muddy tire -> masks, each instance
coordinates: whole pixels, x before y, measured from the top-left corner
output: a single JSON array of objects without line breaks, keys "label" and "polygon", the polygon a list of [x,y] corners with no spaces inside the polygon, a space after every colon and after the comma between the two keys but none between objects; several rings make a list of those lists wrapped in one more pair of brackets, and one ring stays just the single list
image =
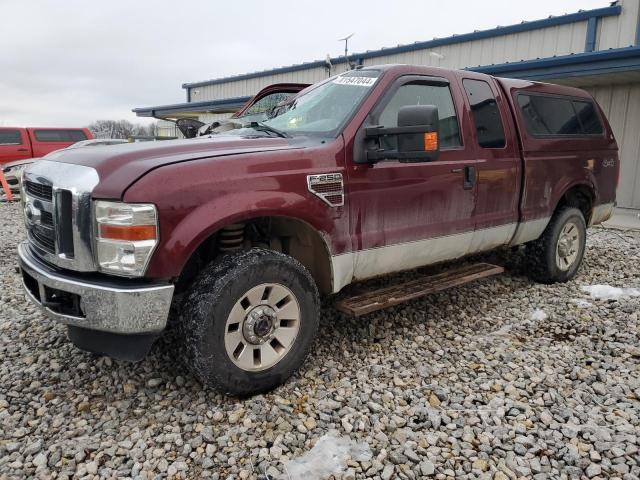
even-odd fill
[{"label": "muddy tire", "polygon": [[576,274],[581,264],[584,255],[586,238],[586,224],[583,214],[579,209],[572,207],[561,207],[553,216],[550,222],[540,238],[527,244],[526,249],[528,268],[527,274],[533,279],[542,283],[548,283],[565,282],[572,279]]},{"label": "muddy tire", "polygon": [[301,366],[313,343],[318,330],[319,302],[317,287],[309,272],[296,260],[289,256],[269,250],[253,249],[222,257],[205,267],[197,277],[184,300],[180,316],[180,331],[185,347],[187,365],[202,383],[224,393],[242,396],[268,391],[281,384]]}]

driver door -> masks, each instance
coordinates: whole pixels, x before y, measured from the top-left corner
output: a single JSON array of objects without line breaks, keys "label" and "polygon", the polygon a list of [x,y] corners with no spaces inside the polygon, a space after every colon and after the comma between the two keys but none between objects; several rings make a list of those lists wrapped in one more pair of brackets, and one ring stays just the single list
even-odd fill
[{"label": "driver door", "polygon": [[[355,280],[413,268],[465,255],[470,249],[474,229],[475,173],[473,149],[464,144],[462,132],[467,129],[468,116],[458,114],[466,111],[454,77],[433,77],[411,75],[399,77],[372,111],[356,137],[356,142],[364,143],[363,128],[373,125],[396,126],[399,107],[410,105],[433,105],[438,106],[440,154],[436,161],[405,163],[395,160],[384,160],[376,163],[360,164],[353,159],[347,164],[349,209],[354,252],[353,275]],[[354,148],[355,156],[363,154],[362,149]]]}]

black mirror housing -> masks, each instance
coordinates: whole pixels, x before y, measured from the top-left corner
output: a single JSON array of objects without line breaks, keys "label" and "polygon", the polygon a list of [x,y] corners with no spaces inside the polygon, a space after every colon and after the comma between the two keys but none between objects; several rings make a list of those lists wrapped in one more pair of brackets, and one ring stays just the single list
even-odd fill
[{"label": "black mirror housing", "polygon": [[438,132],[439,122],[438,108],[433,105],[411,105],[401,107],[398,112],[397,127],[387,127],[377,126],[367,128],[365,133],[367,138],[379,138],[385,136],[394,136],[397,141],[397,150],[385,150],[381,148],[367,151],[367,160],[376,161],[388,159],[396,159],[402,162],[411,162],[432,161],[438,158],[439,150]]},{"label": "black mirror housing", "polygon": [[182,118],[175,121],[177,127],[185,138],[193,138],[197,136],[199,128],[205,124],[202,122],[194,119],[186,118]]}]

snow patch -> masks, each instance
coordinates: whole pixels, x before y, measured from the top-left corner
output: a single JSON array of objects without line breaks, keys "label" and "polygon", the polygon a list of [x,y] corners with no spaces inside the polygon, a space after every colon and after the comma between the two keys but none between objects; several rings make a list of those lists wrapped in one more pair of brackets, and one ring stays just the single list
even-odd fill
[{"label": "snow patch", "polygon": [[624,298],[640,296],[640,289],[634,288],[622,288],[605,285],[593,285],[589,286],[583,286],[582,290],[590,294],[591,298],[595,299],[610,300],[616,300]]},{"label": "snow patch", "polygon": [[594,305],[590,302],[584,299],[578,298],[572,299],[572,301],[578,308],[589,308],[593,306]]},{"label": "snow patch", "polygon": [[509,324],[505,324],[498,329],[489,333],[488,336],[508,336],[513,326]]},{"label": "snow patch", "polygon": [[540,321],[544,320],[548,318],[548,315],[542,310],[538,308],[537,308],[530,314],[530,319],[534,321]]},{"label": "snow patch", "polygon": [[281,478],[291,480],[322,480],[331,475],[339,475],[347,469],[347,462],[350,458],[356,461],[369,461],[373,457],[367,442],[358,443],[348,438],[340,437],[334,434],[330,433],[322,436],[310,451],[297,458],[285,463],[286,474]]}]

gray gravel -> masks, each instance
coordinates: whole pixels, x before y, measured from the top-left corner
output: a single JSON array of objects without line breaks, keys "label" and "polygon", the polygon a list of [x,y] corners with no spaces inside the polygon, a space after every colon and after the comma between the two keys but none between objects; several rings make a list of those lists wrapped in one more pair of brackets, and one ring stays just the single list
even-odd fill
[{"label": "gray gravel", "polygon": [[25,302],[15,268],[15,245],[23,235],[18,204],[0,204],[0,478],[258,478],[258,474],[282,472],[286,461],[306,454],[327,431],[370,446],[371,460],[349,460],[342,478],[496,478],[605,478],[638,479],[640,475],[640,344],[638,336],[640,297],[606,301],[589,299],[580,286],[599,284],[640,288],[640,234],[591,230],[585,264],[575,282],[549,286],[533,284],[522,275],[521,252],[500,252],[487,258],[506,265],[510,273],[356,320],[338,314],[327,300],[322,312],[322,326],[315,351],[300,372],[272,393],[245,400],[227,398],[203,389],[181,365],[179,346],[171,334],[156,344],[147,359],[134,365],[79,352],[67,341],[64,327],[48,320]]}]

